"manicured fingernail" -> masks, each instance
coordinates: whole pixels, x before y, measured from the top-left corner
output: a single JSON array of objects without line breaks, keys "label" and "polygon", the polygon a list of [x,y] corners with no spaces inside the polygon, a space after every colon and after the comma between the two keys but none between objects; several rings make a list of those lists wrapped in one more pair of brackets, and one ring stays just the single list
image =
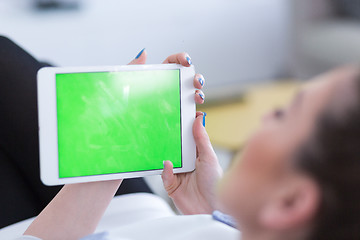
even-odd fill
[{"label": "manicured fingernail", "polygon": [[142,54],[145,49],[144,47],[137,55],[135,58],[136,59],[138,59]]},{"label": "manicured fingernail", "polygon": [[192,65],[192,62],[190,57],[188,56],[186,56],[186,59],[189,65]]},{"label": "manicured fingernail", "polygon": [[202,87],[204,84],[204,80],[201,78],[198,79],[198,80]]},{"label": "manicured fingernail", "polygon": [[207,115],[207,113],[205,112],[203,112],[203,125],[205,128],[205,119]]},{"label": "manicured fingernail", "polygon": [[204,95],[200,93],[199,94],[200,97],[203,101],[205,99]]}]

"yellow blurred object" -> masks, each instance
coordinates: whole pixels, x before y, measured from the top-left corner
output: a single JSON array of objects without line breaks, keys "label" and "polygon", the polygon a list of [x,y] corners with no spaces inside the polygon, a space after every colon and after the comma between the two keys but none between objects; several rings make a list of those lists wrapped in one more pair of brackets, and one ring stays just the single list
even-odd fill
[{"label": "yellow blurred object", "polygon": [[242,101],[236,101],[220,105],[199,107],[198,110],[207,113],[206,122],[206,128],[211,140],[213,144],[230,150],[235,151],[242,147],[247,139],[254,131],[258,127],[262,117],[266,113],[276,108],[286,105],[295,93],[301,84],[296,81],[282,81],[280,82],[263,85],[257,85],[251,88],[246,92]]}]

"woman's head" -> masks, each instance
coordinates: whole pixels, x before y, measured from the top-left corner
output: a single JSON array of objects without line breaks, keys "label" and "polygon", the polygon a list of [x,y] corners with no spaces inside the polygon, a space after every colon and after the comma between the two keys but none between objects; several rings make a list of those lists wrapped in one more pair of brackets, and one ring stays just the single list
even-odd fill
[{"label": "woman's head", "polygon": [[[360,127],[355,123],[360,123],[360,73],[358,68],[352,67],[346,67],[321,76],[311,81],[303,87],[287,107],[273,112],[264,117],[262,126],[249,141],[240,158],[235,161],[232,167],[225,176],[219,188],[219,196],[226,210],[238,219],[244,234],[255,238],[257,233],[260,237],[264,234],[266,239],[276,238],[287,239],[307,237],[322,232],[313,239],[320,239],[324,235],[326,240],[325,229],[332,236],[338,235],[336,239],[345,238],[340,230],[342,221],[347,224],[346,232],[354,228],[360,229],[358,225],[350,226],[350,220],[359,225],[360,210],[356,205],[360,200],[355,188],[360,182],[360,160],[356,159],[360,152],[360,148],[355,145],[360,143]],[[351,215],[356,215],[356,219],[351,219]]]}]

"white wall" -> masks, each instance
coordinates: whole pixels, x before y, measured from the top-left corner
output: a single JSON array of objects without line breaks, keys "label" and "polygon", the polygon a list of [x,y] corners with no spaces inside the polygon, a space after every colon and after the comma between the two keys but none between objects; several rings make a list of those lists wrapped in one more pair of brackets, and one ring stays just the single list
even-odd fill
[{"label": "white wall", "polygon": [[12,38],[28,50],[38,58],[47,60],[59,65],[101,65],[124,64],[131,60],[142,48],[147,47],[150,63],[158,63],[171,53],[183,51],[189,52],[199,72],[204,72],[209,87],[228,83],[243,82],[251,80],[261,80],[278,77],[286,72],[289,46],[289,17],[288,0],[184,0],[180,1],[162,0],[82,0],[80,11],[61,11],[39,12],[28,6],[33,1],[27,0],[0,0],[0,34],[4,34]]}]

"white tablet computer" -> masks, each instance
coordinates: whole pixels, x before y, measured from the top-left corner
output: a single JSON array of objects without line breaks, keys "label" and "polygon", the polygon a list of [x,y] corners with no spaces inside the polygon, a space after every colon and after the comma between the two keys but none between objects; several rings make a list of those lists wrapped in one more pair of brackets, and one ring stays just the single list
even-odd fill
[{"label": "white tablet computer", "polygon": [[159,65],[136,65],[97,67],[66,67],[62,68],[50,67],[40,69],[38,73],[38,100],[39,122],[40,164],[41,179],[45,185],[54,185],[137,177],[162,173],[164,160],[172,161],[175,173],[192,171],[195,167],[196,149],[192,133],[192,125],[195,118],[195,108],[193,79],[195,74],[194,67],[185,67],[174,64],[163,64]]}]

